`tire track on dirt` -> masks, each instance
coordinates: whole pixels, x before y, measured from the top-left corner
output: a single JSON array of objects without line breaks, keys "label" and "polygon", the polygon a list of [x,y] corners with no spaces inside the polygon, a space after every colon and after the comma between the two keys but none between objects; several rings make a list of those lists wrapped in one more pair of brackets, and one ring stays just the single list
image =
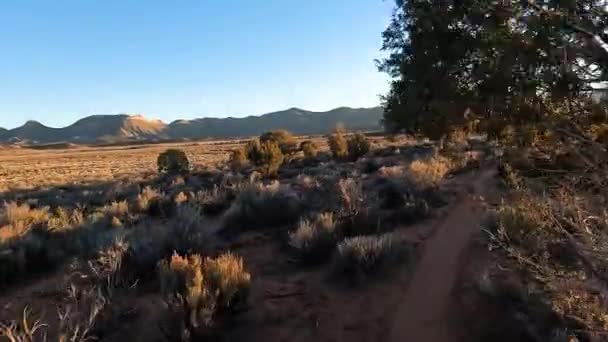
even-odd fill
[{"label": "tire track on dirt", "polygon": [[395,314],[391,334],[391,341],[413,341],[446,342],[456,340],[449,332],[450,321],[447,315],[452,289],[460,271],[462,255],[477,230],[484,211],[480,196],[488,190],[489,184],[495,174],[495,168],[486,168],[479,173],[473,182],[474,195],[467,195],[461,202],[451,209],[449,213],[437,226],[435,232],[424,245],[424,249],[415,271],[409,287]]}]

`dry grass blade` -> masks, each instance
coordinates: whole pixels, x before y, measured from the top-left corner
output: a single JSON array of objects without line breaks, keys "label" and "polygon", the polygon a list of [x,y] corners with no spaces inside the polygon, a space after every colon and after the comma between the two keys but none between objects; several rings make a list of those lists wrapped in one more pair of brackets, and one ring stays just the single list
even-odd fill
[{"label": "dry grass blade", "polygon": [[31,312],[30,308],[26,306],[23,311],[20,325],[14,321],[8,324],[0,323],[0,336],[6,337],[11,342],[28,342],[41,341],[46,342],[47,340],[46,332],[43,332],[40,338],[36,338],[38,332],[42,329],[46,328],[49,325],[40,323],[40,319],[38,319],[32,323],[29,322],[29,316]]}]

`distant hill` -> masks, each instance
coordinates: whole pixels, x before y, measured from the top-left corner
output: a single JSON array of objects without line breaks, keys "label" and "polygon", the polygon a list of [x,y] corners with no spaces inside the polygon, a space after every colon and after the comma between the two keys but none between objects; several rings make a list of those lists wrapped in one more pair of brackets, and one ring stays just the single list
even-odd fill
[{"label": "distant hill", "polygon": [[338,123],[350,130],[376,130],[381,128],[380,123],[383,111],[381,107],[367,108],[353,108],[341,107],[325,112],[313,112],[296,108],[255,116],[240,118],[207,118],[174,121],[168,125],[158,120],[149,120],[139,115],[131,116],[122,114],[114,115],[95,115],[86,117],[69,126],[61,128],[52,128],[35,121],[28,121],[22,126],[9,130],[0,128],[0,142],[7,143],[40,144],[49,144],[62,142],[71,143],[121,142],[136,141],[154,141],[172,139],[192,139],[242,137],[256,135],[275,129],[286,129],[296,134],[322,134],[330,132]]}]

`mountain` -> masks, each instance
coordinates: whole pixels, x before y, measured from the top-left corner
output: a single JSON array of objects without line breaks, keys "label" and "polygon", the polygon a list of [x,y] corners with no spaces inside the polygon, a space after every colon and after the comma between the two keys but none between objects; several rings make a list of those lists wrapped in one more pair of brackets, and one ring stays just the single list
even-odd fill
[{"label": "mountain", "polygon": [[285,129],[295,134],[321,134],[330,132],[338,123],[343,124],[345,128],[352,130],[371,130],[380,129],[380,121],[383,111],[381,107],[357,109],[343,107],[324,112],[313,112],[295,108],[266,114],[259,116],[250,116],[242,118],[204,118],[187,121],[183,120],[172,122],[167,129],[168,136],[172,138],[198,138],[209,137],[214,138],[237,137],[259,135],[270,130]]},{"label": "mountain", "polygon": [[170,139],[192,139],[242,137],[258,135],[270,130],[279,129],[286,129],[296,134],[322,134],[330,132],[338,123],[350,130],[376,130],[381,128],[380,123],[383,112],[382,107],[366,108],[355,108],[341,107],[325,112],[315,112],[294,108],[262,115],[239,118],[207,118],[174,121],[168,125],[159,120],[149,120],[140,115],[92,115],[79,120],[70,126],[59,128],[52,128],[35,121],[28,121],[22,126],[10,130],[0,129],[0,142],[9,143],[44,144],[62,142],[77,143],[145,141],[154,141]]}]

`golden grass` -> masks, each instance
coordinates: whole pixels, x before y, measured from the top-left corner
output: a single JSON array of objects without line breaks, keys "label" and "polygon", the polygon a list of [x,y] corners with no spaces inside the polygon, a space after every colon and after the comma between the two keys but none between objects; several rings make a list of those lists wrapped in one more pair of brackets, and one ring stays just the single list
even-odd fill
[{"label": "golden grass", "polygon": [[432,187],[438,185],[439,182],[445,178],[452,168],[452,162],[447,158],[440,156],[434,156],[427,159],[414,160],[409,166],[407,170],[408,177],[410,177],[413,182],[423,187]]},{"label": "golden grass", "polygon": [[[228,161],[233,150],[243,147],[247,139],[242,140],[222,140],[123,146],[101,147],[80,147],[68,149],[38,150],[34,149],[11,147],[0,147],[0,192],[49,186],[76,184],[93,184],[99,182],[108,182],[125,179],[132,181],[147,179],[157,175],[157,159],[159,154],[170,148],[182,149],[187,155],[194,170],[204,167],[213,166]],[[317,145],[326,149],[325,138],[317,136],[313,138]],[[312,139],[309,137],[299,137],[299,139]]]}]

